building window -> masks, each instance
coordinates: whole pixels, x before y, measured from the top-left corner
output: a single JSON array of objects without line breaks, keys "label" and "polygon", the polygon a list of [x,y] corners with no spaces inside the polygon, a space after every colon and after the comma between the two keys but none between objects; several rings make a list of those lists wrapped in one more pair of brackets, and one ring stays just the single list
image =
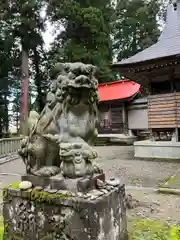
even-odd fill
[{"label": "building window", "polygon": [[164,81],[160,82],[155,82],[151,83],[151,88],[152,94],[161,94],[170,93],[174,91],[172,83],[169,81]]}]

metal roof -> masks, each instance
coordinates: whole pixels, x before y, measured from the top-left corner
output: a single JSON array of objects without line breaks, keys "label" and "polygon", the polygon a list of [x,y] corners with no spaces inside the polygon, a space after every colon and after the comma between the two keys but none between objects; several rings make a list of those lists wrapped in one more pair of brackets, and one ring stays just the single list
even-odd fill
[{"label": "metal roof", "polygon": [[100,101],[101,102],[116,100],[122,100],[130,98],[134,96],[138,93],[140,89],[140,85],[139,84],[129,80],[121,80],[117,81],[108,83],[99,84],[98,90]]},{"label": "metal roof", "polygon": [[148,48],[142,51],[127,59],[121,61],[121,62],[113,64],[113,66],[119,65],[119,66],[143,62],[167,57],[180,55],[180,1],[178,0],[174,0],[175,3],[171,3],[168,5],[167,12],[166,23],[162,33],[157,42]]}]

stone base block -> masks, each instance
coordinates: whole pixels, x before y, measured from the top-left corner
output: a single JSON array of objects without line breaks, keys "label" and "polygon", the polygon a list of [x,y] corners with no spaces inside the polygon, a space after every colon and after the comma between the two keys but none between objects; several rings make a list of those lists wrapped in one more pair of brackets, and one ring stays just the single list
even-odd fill
[{"label": "stone base block", "polygon": [[138,141],[134,143],[134,147],[135,157],[137,158],[141,158],[146,159],[144,158],[150,159],[171,160],[172,159],[180,160],[180,142],[162,141],[154,141],[147,140],[143,141]]},{"label": "stone base block", "polygon": [[55,194],[39,191],[36,189],[32,189],[24,191],[17,189],[8,188],[4,190],[4,203],[3,212],[5,224],[5,234],[6,239],[11,240],[19,239],[24,240],[59,240],[57,239],[66,240],[127,240],[126,212],[124,204],[125,198],[125,189],[123,185],[122,186],[114,187],[111,191],[102,193],[100,197],[94,198],[90,197],[89,200],[88,194],[77,197],[73,197],[67,194],[66,195],[55,193]]}]

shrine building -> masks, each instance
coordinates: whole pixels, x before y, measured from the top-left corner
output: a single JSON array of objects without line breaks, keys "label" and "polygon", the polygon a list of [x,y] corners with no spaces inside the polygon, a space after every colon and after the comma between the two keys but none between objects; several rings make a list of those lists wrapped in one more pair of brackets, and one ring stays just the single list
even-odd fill
[{"label": "shrine building", "polygon": [[120,72],[121,75],[136,82],[137,83],[142,85],[144,89],[147,89],[147,101],[148,123],[148,128],[150,132],[150,139],[145,141],[139,141],[134,143],[135,157],[142,158],[180,159],[180,0],[175,0],[168,3],[167,11],[166,24],[157,42],[148,48],[127,59],[121,61],[112,65],[112,68]]}]

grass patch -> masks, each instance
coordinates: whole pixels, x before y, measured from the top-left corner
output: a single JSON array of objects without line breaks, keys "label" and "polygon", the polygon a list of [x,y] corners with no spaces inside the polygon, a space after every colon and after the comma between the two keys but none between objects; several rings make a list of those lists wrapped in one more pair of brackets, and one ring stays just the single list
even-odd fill
[{"label": "grass patch", "polygon": [[1,240],[5,239],[3,238],[4,236],[4,223],[3,218],[4,217],[0,216],[0,240]]},{"label": "grass patch", "polygon": [[164,188],[179,189],[180,191],[180,172],[179,170],[176,174],[170,177],[159,186],[160,188]]},{"label": "grass patch", "polygon": [[180,229],[177,227],[173,225],[169,227],[167,224],[159,221],[151,220],[138,220],[134,225],[132,230],[130,234],[129,240],[180,240]]}]

